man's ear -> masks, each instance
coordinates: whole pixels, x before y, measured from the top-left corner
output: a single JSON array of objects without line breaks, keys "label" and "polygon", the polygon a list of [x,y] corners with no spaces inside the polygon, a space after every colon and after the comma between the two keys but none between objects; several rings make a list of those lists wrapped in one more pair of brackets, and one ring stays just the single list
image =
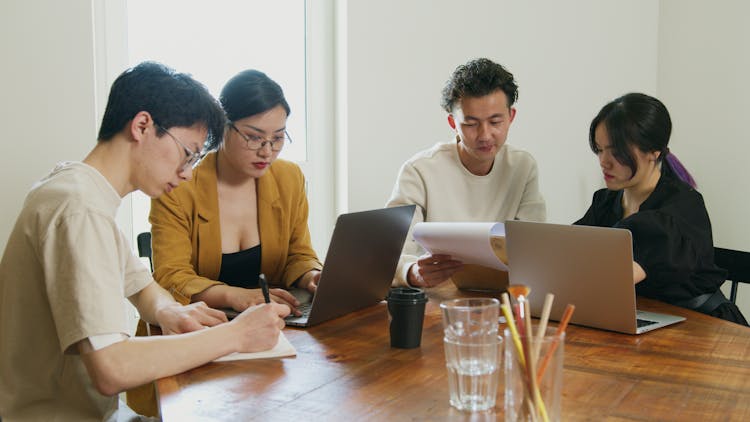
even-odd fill
[{"label": "man's ear", "polygon": [[511,123],[514,119],[516,115],[516,110],[513,106],[512,108],[511,106],[509,115],[510,117],[510,121]]},{"label": "man's ear", "polygon": [[452,114],[449,114],[447,117],[448,122],[450,127],[454,130],[456,130],[456,123],[454,118]]},{"label": "man's ear", "polygon": [[149,112],[143,111],[139,111],[133,118],[129,123],[129,132],[132,140],[139,142],[142,141],[145,137],[147,130],[151,129],[155,130],[153,120]]}]

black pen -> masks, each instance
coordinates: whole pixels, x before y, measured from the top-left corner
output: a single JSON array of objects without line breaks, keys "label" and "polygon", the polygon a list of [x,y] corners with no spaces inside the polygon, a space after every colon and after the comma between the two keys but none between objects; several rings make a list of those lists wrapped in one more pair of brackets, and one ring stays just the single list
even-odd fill
[{"label": "black pen", "polygon": [[259,276],[259,283],[261,288],[265,303],[270,303],[270,298],[268,286],[265,276],[261,273]]}]

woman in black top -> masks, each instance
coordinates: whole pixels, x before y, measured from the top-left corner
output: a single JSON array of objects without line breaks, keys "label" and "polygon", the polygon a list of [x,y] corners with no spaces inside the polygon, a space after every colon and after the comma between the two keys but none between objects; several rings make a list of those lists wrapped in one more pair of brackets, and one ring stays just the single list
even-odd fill
[{"label": "woman in black top", "polygon": [[666,108],[658,99],[642,94],[632,93],[621,97],[604,106],[591,123],[589,135],[590,147],[598,155],[607,188],[595,192],[592,204],[584,216],[574,224],[624,228],[631,231],[633,240],[633,271],[637,294],[692,309],[727,320],[748,325],[738,308],[724,297],[719,288],[725,280],[726,272],[715,265],[710,221],[701,194],[695,190],[695,181],[667,147],[671,131],[671,120]]}]

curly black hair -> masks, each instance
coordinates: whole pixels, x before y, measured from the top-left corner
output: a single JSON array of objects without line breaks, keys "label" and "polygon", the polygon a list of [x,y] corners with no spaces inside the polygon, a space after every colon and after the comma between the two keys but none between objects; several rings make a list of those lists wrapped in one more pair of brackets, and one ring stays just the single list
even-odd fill
[{"label": "curly black hair", "polygon": [[447,113],[452,113],[455,106],[463,97],[481,97],[492,93],[498,90],[502,90],[506,94],[509,108],[518,100],[518,87],[512,74],[501,65],[486,58],[478,58],[457,67],[443,89],[442,94],[441,106]]},{"label": "curly black hair", "polygon": [[196,124],[204,126],[208,133],[207,143],[222,138],[226,119],[219,103],[208,91],[204,85],[192,78],[189,74],[179,73],[165,65],[154,62],[144,62],[123,72],[113,83],[98,135],[98,141],[108,141],[124,128],[139,112],[144,111],[150,113],[155,123],[165,129],[176,127],[190,127]]}]

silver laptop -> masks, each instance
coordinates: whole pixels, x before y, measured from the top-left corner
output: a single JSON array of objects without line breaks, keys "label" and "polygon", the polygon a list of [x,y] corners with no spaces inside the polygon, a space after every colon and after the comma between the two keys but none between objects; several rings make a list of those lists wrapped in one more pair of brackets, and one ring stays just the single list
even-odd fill
[{"label": "silver laptop", "polygon": [[683,317],[636,310],[635,287],[633,282],[632,253],[632,240],[630,231],[622,229],[513,221],[507,221],[505,225],[511,284],[527,284],[531,289],[529,300],[532,315],[538,317],[541,313],[546,293],[553,293],[555,297],[549,318],[559,321],[568,302],[576,307],[570,323],[631,334],[639,334],[685,320]]},{"label": "silver laptop", "polygon": [[286,325],[303,327],[314,325],[378,303],[385,299],[390,287],[415,209],[414,205],[380,209],[339,215],[336,222],[316,293],[313,297],[301,291],[291,291],[303,305],[308,300],[309,306],[302,306],[303,315],[299,317],[289,316],[286,320]]}]

